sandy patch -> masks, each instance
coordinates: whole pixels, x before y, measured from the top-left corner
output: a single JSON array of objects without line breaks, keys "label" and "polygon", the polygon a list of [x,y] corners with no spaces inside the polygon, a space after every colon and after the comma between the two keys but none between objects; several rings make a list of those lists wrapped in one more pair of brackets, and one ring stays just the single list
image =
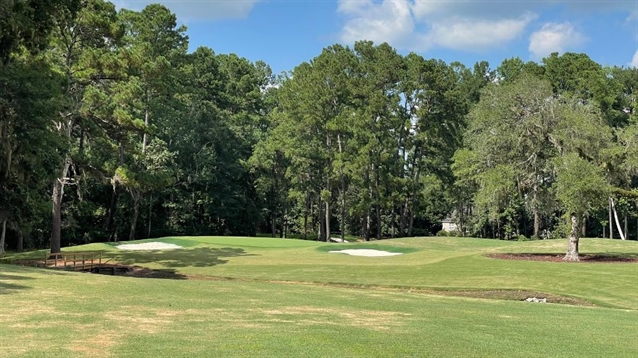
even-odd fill
[{"label": "sandy patch", "polygon": [[121,339],[121,335],[113,331],[100,331],[98,334],[80,339],[73,342],[73,344],[70,348],[73,352],[92,357],[108,357],[112,356],[110,349]]},{"label": "sandy patch", "polygon": [[385,256],[394,256],[403,254],[401,253],[396,253],[378,250],[370,249],[349,249],[345,250],[335,251],[330,251],[330,253],[342,253],[354,256],[378,257]]},{"label": "sandy patch", "polygon": [[280,321],[286,323],[292,323],[297,325],[348,326],[371,329],[377,331],[385,331],[403,325],[403,322],[410,314],[398,312],[376,311],[353,311],[338,309],[333,309],[303,306],[298,307],[284,307],[280,310],[269,310],[263,311],[266,315],[277,317],[283,315],[288,319],[273,318],[265,320],[271,322],[275,322]]},{"label": "sandy patch", "polygon": [[160,250],[177,249],[181,249],[182,247],[178,245],[168,243],[156,242],[145,242],[147,243],[133,244],[124,244],[116,246],[119,250]]}]

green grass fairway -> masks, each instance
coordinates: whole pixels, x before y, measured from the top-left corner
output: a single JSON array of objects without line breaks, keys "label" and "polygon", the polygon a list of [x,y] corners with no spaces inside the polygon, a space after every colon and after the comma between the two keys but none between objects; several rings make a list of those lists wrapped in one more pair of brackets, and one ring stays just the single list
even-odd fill
[{"label": "green grass fairway", "polygon": [[[97,275],[0,265],[0,324],[2,335],[1,356],[181,357],[246,356],[360,356],[391,357],[402,356],[523,357],[638,357],[638,263],[562,263],[489,259],[483,254],[500,252],[563,253],[565,241],[510,242],[491,240],[452,238],[398,239],[367,243],[329,244],[309,241],[259,238],[179,237],[143,241],[159,241],[181,245],[184,249],[159,251],[122,251],[109,244],[94,244],[70,248],[64,251],[104,250],[104,255],[120,262],[175,272],[176,277],[195,279],[151,279]],[[602,253],[638,257],[638,242],[586,239],[581,244],[582,253]],[[514,298],[520,290],[541,294],[566,297],[590,306],[559,304],[539,304],[493,298]],[[357,257],[328,252],[347,248],[373,248],[405,254],[391,257]],[[40,256],[39,251],[12,257]]]}]

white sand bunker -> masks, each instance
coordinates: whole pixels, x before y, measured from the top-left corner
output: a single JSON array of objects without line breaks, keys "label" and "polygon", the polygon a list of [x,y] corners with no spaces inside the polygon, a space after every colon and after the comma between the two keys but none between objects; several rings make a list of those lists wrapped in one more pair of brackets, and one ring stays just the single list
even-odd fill
[{"label": "white sand bunker", "polygon": [[403,254],[401,253],[396,253],[385,251],[370,249],[349,249],[345,250],[335,251],[330,251],[330,253],[342,253],[354,256],[379,257],[382,256],[394,256]]},{"label": "white sand bunker", "polygon": [[178,245],[168,243],[156,242],[145,242],[147,243],[133,244],[126,244],[115,246],[121,250],[160,250],[177,249],[181,249],[182,247]]}]

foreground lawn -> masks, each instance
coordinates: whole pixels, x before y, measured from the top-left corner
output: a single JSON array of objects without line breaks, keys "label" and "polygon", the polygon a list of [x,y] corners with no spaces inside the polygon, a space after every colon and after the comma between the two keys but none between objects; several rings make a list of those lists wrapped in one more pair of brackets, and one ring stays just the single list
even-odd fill
[{"label": "foreground lawn", "polygon": [[[411,292],[263,282],[147,279],[96,275],[0,265],[0,325],[2,333],[2,356],[40,356],[141,357],[164,356],[176,357],[253,356],[371,356],[556,357],[636,357],[638,353],[636,341],[638,311],[633,310],[435,296]],[[249,256],[226,258],[227,263],[205,268],[231,267],[235,259],[249,259]],[[342,263],[333,265],[348,271],[362,270]],[[326,253],[328,261],[352,258]],[[386,272],[388,282],[392,282],[394,271]],[[264,250],[251,257],[264,259]],[[489,262],[476,257],[478,263]],[[385,267],[394,267],[386,261]]]},{"label": "foreground lawn", "polygon": [[[572,263],[502,260],[485,257],[488,253],[563,253],[565,241],[512,242],[461,238],[417,238],[346,244],[329,244],[310,241],[258,238],[200,237],[174,237],[149,240],[180,245],[182,249],[158,251],[124,251],[115,247],[121,243],[92,244],[64,249],[68,251],[100,250],[107,260],[166,271],[177,279],[154,279],[97,275],[0,265],[0,319],[2,356],[128,356],[132,357],[159,356],[360,356],[567,357],[638,357],[638,263]],[[583,253],[611,254],[638,257],[638,243],[585,238],[580,245]],[[389,257],[355,257],[329,251],[354,248],[368,248],[404,253]],[[520,302],[520,294],[559,296],[585,306]],[[44,251],[10,255],[10,258],[43,257]]]}]

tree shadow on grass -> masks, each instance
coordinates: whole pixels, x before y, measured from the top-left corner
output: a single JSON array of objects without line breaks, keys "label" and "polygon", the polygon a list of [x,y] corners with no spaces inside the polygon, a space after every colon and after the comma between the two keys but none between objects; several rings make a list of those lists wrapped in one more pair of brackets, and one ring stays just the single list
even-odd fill
[{"label": "tree shadow on grass", "polygon": [[176,272],[176,269],[151,269],[135,265],[136,266],[126,266],[114,264],[104,264],[90,269],[89,273],[114,276],[122,276],[140,278],[155,278],[164,279],[187,280],[188,276]]},{"label": "tree shadow on grass", "polygon": [[159,269],[153,270],[139,267],[135,267],[129,272],[124,275],[129,277],[144,278],[166,279],[181,280],[187,280],[188,276],[183,274],[177,273],[175,269]]},{"label": "tree shadow on grass", "polygon": [[7,280],[34,280],[35,278],[28,276],[14,275],[2,273],[0,273],[0,281]]},{"label": "tree shadow on grass", "polygon": [[248,254],[243,248],[220,248],[201,247],[185,250],[180,249],[156,251],[133,251],[118,253],[112,256],[114,260],[121,264],[134,265],[149,263],[156,263],[168,268],[185,267],[191,266],[196,267],[209,267],[227,263],[226,258],[245,256],[256,256],[252,254]]},{"label": "tree shadow on grass", "polygon": [[20,290],[30,289],[32,287],[21,285],[5,282],[0,282],[0,295],[9,294],[14,292]]},{"label": "tree shadow on grass", "polygon": [[12,293],[19,290],[30,289],[31,287],[14,283],[8,282],[6,281],[15,281],[34,280],[33,277],[17,275],[13,275],[2,273],[0,273],[0,295]]}]

